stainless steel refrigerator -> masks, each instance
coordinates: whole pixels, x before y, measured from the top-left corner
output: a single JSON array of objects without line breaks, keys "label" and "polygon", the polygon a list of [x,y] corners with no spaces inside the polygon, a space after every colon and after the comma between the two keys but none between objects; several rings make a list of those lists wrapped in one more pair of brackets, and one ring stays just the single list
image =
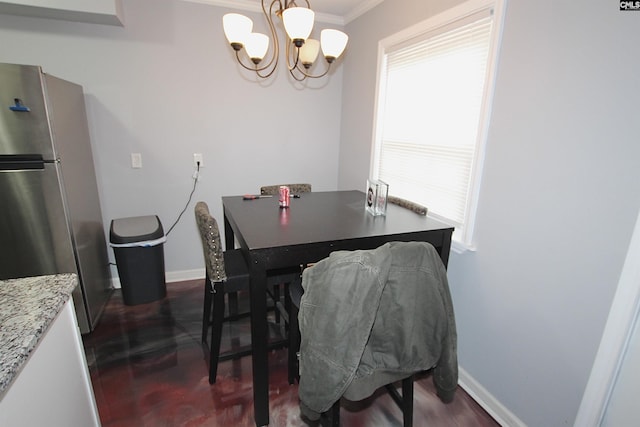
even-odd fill
[{"label": "stainless steel refrigerator", "polygon": [[38,66],[0,64],[0,279],[14,278],[62,273],[77,273],[81,284],[72,295],[81,332],[87,333],[93,330],[112,291],[106,244],[82,87],[45,73]]}]

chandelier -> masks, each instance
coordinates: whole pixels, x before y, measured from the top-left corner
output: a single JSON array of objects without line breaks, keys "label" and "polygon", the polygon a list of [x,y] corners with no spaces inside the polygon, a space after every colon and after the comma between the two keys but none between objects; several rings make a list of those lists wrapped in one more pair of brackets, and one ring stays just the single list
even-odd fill
[{"label": "chandelier", "polygon": [[[343,53],[349,37],[343,32],[333,29],[325,29],[321,31],[320,41],[309,38],[313,27],[315,13],[311,10],[309,0],[303,0],[307,7],[298,7],[295,0],[261,0],[263,12],[267,21],[273,41],[270,58],[263,62],[269,48],[270,38],[265,34],[253,32],[253,21],[244,15],[234,13],[226,14],[223,18],[223,25],[226,38],[235,52],[238,63],[245,69],[253,71],[261,78],[268,78],[273,74],[278,65],[280,46],[276,32],[275,17],[282,19],[287,36],[285,54],[288,70],[293,78],[298,81],[302,81],[307,78],[317,78],[325,76],[329,71],[332,63]],[[319,74],[313,75],[310,69],[317,57],[321,49],[326,62],[325,70]],[[243,48],[250,63],[240,55]]]}]

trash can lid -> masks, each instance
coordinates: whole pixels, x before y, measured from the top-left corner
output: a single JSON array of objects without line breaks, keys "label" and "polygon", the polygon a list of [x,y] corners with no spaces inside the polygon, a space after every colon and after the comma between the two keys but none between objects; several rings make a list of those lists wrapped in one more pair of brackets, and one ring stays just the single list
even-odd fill
[{"label": "trash can lid", "polygon": [[162,225],[157,215],[141,216],[116,219],[112,220],[110,230],[110,243],[120,244],[137,242],[149,240],[154,240],[164,236]]}]

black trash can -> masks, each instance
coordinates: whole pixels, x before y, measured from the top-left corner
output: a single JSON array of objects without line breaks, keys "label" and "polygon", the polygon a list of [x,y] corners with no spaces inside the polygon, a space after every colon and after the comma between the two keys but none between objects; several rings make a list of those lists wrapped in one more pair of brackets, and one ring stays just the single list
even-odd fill
[{"label": "black trash can", "polygon": [[166,297],[166,288],[164,258],[163,246],[166,239],[161,222],[156,215],[148,216],[131,217],[112,220],[110,228],[110,244],[113,248],[122,291],[123,300],[126,305],[138,305],[158,300]]}]

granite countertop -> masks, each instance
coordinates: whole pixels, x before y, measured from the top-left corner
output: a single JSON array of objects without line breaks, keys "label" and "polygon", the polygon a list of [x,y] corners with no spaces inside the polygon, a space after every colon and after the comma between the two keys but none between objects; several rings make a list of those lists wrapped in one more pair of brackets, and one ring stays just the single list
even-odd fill
[{"label": "granite countertop", "polygon": [[66,302],[70,299],[72,292],[78,284],[77,274],[60,274],[54,275],[4,280],[0,280],[0,399],[18,374],[32,352]]}]

